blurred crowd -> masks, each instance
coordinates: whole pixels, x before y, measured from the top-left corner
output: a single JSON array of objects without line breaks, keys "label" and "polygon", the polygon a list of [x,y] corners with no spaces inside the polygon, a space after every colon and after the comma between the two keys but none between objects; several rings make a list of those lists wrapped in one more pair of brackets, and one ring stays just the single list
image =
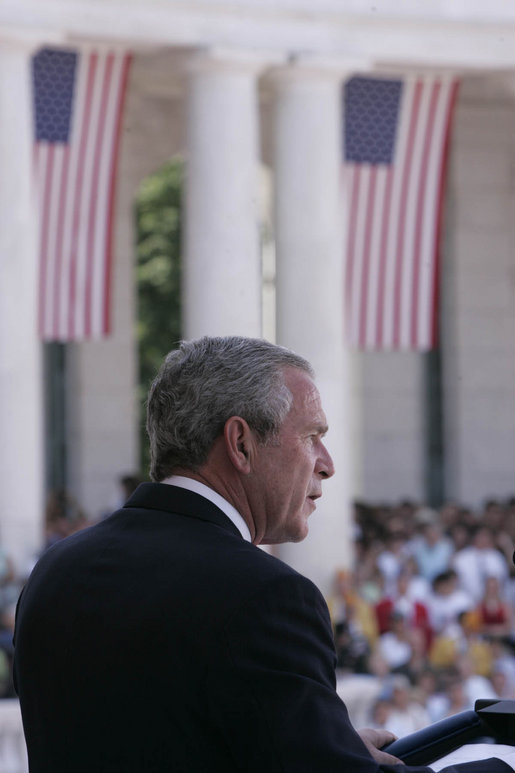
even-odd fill
[{"label": "blurred crowd", "polygon": [[372,506],[360,502],[355,505],[355,558],[353,571],[337,571],[330,603],[338,661],[338,689],[356,725],[389,729],[400,737],[445,717],[472,708],[476,699],[515,698],[515,569],[513,558],[515,539],[515,499],[505,502],[487,501],[480,514],[451,503],[437,510],[405,501],[396,506]]}]

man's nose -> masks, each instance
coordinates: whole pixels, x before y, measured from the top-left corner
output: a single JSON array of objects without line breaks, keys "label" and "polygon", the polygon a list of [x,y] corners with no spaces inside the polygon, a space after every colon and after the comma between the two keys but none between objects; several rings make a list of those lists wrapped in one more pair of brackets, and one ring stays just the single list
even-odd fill
[{"label": "man's nose", "polygon": [[319,469],[316,471],[324,478],[328,478],[333,476],[335,471],[334,464],[331,456],[329,452],[322,442],[322,451],[319,462]]}]

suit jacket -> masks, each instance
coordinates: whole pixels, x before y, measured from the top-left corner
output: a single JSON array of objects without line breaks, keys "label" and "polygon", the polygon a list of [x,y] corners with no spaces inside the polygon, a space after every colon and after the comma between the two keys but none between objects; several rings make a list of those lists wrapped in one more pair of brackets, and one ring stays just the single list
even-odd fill
[{"label": "suit jacket", "polygon": [[[379,770],[349,722],[347,710],[335,692],[335,655],[327,605],[314,585],[285,564],[244,540],[230,520],[215,506],[197,494],[164,484],[142,484],[122,509],[100,523],[58,543],[40,558],[19,601],[15,637],[15,679],[20,699],[31,773],[158,773],[308,772],[374,773]],[[462,769],[492,773],[509,769],[502,762]],[[411,768],[385,766],[384,771],[408,772]]]}]

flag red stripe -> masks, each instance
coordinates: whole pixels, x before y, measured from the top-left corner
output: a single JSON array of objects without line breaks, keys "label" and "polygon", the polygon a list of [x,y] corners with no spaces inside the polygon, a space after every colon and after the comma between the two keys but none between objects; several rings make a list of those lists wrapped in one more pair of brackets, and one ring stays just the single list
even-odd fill
[{"label": "flag red stripe", "polygon": [[402,182],[399,215],[397,227],[396,256],[394,302],[394,319],[393,342],[395,348],[399,347],[400,341],[400,321],[401,301],[402,267],[405,239],[406,220],[405,215],[412,158],[414,146],[416,127],[422,93],[422,83],[417,81],[414,91],[413,101],[411,111],[405,159],[402,174]]},{"label": "flag red stripe", "polygon": [[123,109],[131,60],[131,55],[125,55],[122,64],[122,72],[117,96],[116,117],[113,135],[113,146],[111,154],[111,167],[109,179],[108,207],[106,227],[104,273],[104,288],[102,322],[102,330],[105,335],[109,334],[111,329],[110,313],[111,305],[112,246],[113,240],[114,206],[115,199],[114,194],[115,183],[118,165],[118,151],[121,133]]},{"label": "flag red stripe", "polygon": [[384,326],[383,322],[385,295],[385,286],[387,251],[387,239],[389,220],[391,216],[391,204],[393,181],[393,172],[390,166],[387,172],[384,201],[382,211],[381,234],[379,265],[379,271],[377,295],[376,339],[378,345],[382,347],[384,343]]},{"label": "flag red stripe", "polygon": [[84,193],[83,187],[84,169],[90,124],[91,112],[91,107],[93,96],[94,77],[97,64],[97,55],[93,54],[89,60],[84,111],[84,119],[80,131],[77,173],[74,192],[74,207],[71,250],[70,259],[69,291],[70,301],[68,319],[68,335],[71,341],[75,338],[76,324],[75,320],[77,295],[77,268],[80,233],[81,206]]},{"label": "flag red stripe", "polygon": [[[96,196],[92,194],[89,205],[88,227],[86,241],[86,258],[87,264],[85,284],[84,331],[86,337],[91,336],[92,300],[92,290],[93,276],[95,269],[95,256],[94,252],[95,232],[97,222],[96,213],[97,200]],[[103,127],[105,120],[110,81],[114,58],[111,53],[107,58],[103,79],[100,106],[100,112],[96,129],[96,136],[94,146],[94,153],[92,183],[92,192],[97,191],[98,187],[100,164],[102,156]]]},{"label": "flag red stripe", "polygon": [[365,238],[363,254],[363,264],[361,282],[361,301],[359,325],[359,340],[362,347],[366,345],[367,311],[368,307],[367,301],[368,295],[370,264],[370,250],[372,235],[372,228],[374,212],[374,203],[376,183],[377,168],[373,166],[370,173],[367,201],[365,229]]}]

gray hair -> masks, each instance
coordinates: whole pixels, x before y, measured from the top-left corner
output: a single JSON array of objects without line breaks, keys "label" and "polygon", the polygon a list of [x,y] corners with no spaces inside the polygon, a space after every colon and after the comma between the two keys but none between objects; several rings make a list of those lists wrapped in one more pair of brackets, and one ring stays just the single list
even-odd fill
[{"label": "gray hair", "polygon": [[245,419],[262,444],[272,441],[277,434],[291,406],[292,396],[284,381],[284,368],[294,367],[314,376],[312,367],[305,359],[287,349],[260,339],[232,337],[205,337],[190,341],[181,341],[179,348],[169,353],[150,388],[147,405],[147,431],[149,436],[151,461],[150,474],[152,480],[158,482],[169,476],[177,469],[197,470],[205,463],[215,440],[223,431],[226,421],[233,415]]}]

